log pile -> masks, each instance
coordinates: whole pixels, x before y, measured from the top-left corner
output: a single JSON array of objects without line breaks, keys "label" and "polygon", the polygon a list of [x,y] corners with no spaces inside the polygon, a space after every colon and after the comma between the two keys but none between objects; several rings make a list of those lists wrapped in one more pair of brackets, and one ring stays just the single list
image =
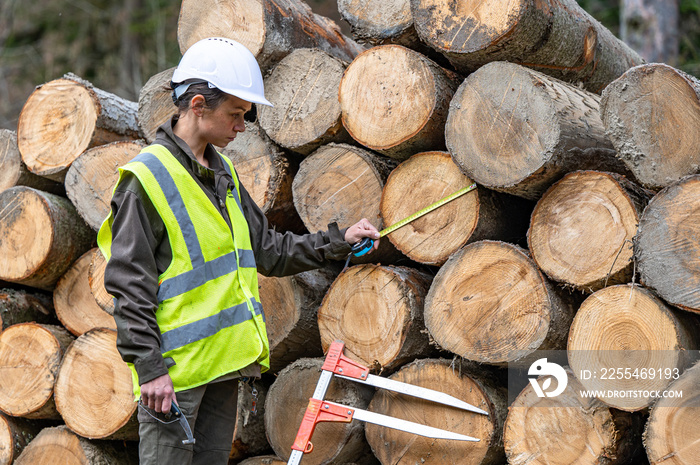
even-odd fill
[{"label": "log pile", "polygon": [[[220,152],[232,160],[241,181],[276,230],[300,233],[325,229],[332,221],[344,228],[365,217],[381,230],[473,182],[477,188],[382,238],[378,252],[319,270],[283,278],[259,277],[272,357],[271,371],[251,386],[240,384],[238,418],[229,464],[268,465],[284,463],[319,374],[324,353],[335,339],[345,341],[345,355],[382,376],[450,393],[489,412],[483,417],[334,378],[328,400],[480,438],[476,444],[432,440],[362,422],[319,424],[303,464],[579,464],[697,463],[700,438],[692,413],[699,403],[700,306],[700,80],[664,64],[647,64],[571,0],[550,1],[338,0],[338,10],[353,30],[346,38],[335,23],[312,12],[303,0],[183,0],[177,28],[181,52],[204,36],[219,35],[244,42],[263,68],[267,93],[275,108],[257,108],[257,120]],[[96,231],[107,214],[118,168],[154,140],[157,127],[176,113],[167,86],[174,70],[170,67],[149,78],[136,102],[127,102],[70,73],[37,87],[20,114],[17,131],[0,131],[0,465],[56,463],[75,456],[83,463],[134,464],[137,434],[130,373],[117,351],[113,301],[103,286],[105,260],[95,245]],[[670,370],[672,377],[603,380],[584,375],[616,364],[622,368]],[[537,372],[548,354],[560,354],[567,386],[557,397],[540,397],[534,386],[558,386],[559,378]],[[636,397],[583,396],[583,390],[646,391]],[[650,392],[682,389],[682,398],[656,398]]]}]

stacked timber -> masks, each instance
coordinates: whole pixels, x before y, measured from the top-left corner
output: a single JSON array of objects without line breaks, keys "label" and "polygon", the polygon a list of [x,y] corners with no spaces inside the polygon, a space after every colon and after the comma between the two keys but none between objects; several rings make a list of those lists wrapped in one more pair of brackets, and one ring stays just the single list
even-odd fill
[{"label": "stacked timber", "polygon": [[653,189],[664,188],[686,176],[700,172],[700,130],[700,80],[681,71],[664,64],[656,63],[634,67],[604,89],[601,100],[601,114],[606,133],[625,164],[643,186]]},{"label": "stacked timber", "polygon": [[[177,27],[181,51],[205,36],[231,37],[247,45],[263,68],[267,96],[275,105],[246,114],[246,130],[220,152],[232,160],[242,184],[277,232],[321,231],[334,221],[343,229],[365,217],[380,230],[475,182],[477,188],[381,238],[379,251],[320,269],[282,278],[260,276],[259,285],[271,350],[271,371],[252,384],[239,384],[237,422],[230,454],[230,464],[275,465],[284,463],[318,379],[324,351],[337,339],[345,341],[345,355],[381,376],[449,393],[489,412],[482,416],[333,377],[327,400],[476,437],[479,443],[435,440],[360,422],[318,424],[303,464],[585,463],[638,464],[645,448],[650,463],[695,463],[698,437],[691,413],[698,397],[697,339],[700,309],[698,251],[700,87],[696,79],[664,64],[648,65],[572,1],[338,0],[339,12],[351,25],[353,38],[343,36],[334,22],[315,14],[302,0],[183,0]],[[157,128],[176,114],[169,88],[173,67],[153,75],[140,91],[138,103],[124,101],[72,75],[41,85],[27,101],[17,132],[0,131],[0,286],[0,319],[0,460],[42,464],[77,458],[82,463],[133,464],[137,437],[130,371],[117,353],[113,300],[104,287],[105,258],[95,246],[95,232],[107,214],[118,168],[154,139]],[[538,397],[534,382],[508,385],[505,374],[523,373],[548,351],[564,354],[568,386],[558,397]],[[615,364],[625,367],[669,370],[671,377],[602,383],[583,374]],[[582,396],[581,391],[599,388],[646,392],[680,389],[682,398]],[[554,384],[546,375],[536,382]]]}]

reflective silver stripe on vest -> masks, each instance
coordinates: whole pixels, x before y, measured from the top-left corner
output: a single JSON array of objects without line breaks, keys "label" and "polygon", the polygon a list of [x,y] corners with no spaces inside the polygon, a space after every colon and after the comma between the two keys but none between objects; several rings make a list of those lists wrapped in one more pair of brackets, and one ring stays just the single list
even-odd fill
[{"label": "reflective silver stripe on vest", "polygon": [[[237,266],[235,252],[231,252],[227,254],[205,263],[201,266],[163,281],[159,287],[157,295],[159,303],[192,290],[204,284],[208,281],[225,275],[237,270]],[[256,268],[255,258],[252,250],[239,250],[241,268]]]},{"label": "reflective silver stripe on vest", "polygon": [[160,186],[177,221],[185,241],[193,268],[197,268],[204,265],[204,260],[201,248],[195,230],[194,226],[186,210],[184,202],[178,189],[172,177],[160,160],[154,154],[148,153],[141,153],[131,161],[143,163],[151,172]]},{"label": "reflective silver stripe on vest", "polygon": [[[247,302],[245,302],[223,310],[219,313],[188,324],[162,333],[161,351],[163,354],[170,351],[201,340],[214,335],[223,329],[228,328],[252,319],[253,315],[248,308]],[[256,317],[262,314],[262,306],[254,298],[252,301]]]}]

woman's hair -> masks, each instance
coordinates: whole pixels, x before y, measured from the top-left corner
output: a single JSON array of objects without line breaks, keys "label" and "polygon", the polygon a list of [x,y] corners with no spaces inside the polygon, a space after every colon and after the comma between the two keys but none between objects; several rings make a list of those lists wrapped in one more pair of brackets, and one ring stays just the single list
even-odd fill
[{"label": "woman's hair", "polygon": [[[179,84],[170,83],[170,88],[173,92],[173,101],[178,110],[179,115],[190,109],[190,102],[193,97],[198,94],[203,96],[205,101],[205,107],[212,110],[217,108],[219,106],[228,98],[227,94],[217,88],[210,88],[207,82],[195,80],[190,80],[192,83],[186,91],[178,98],[175,97],[174,90]],[[185,81],[183,84],[187,84],[189,81]]]}]

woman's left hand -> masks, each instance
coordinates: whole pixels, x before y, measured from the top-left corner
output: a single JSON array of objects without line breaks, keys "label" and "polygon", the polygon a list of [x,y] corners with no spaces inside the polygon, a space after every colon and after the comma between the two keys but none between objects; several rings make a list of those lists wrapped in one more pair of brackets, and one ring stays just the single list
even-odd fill
[{"label": "woman's left hand", "polygon": [[358,222],[347,229],[345,235],[345,240],[352,245],[358,242],[365,237],[367,237],[374,240],[372,251],[377,250],[379,243],[379,239],[380,235],[379,232],[367,219],[363,218]]}]

